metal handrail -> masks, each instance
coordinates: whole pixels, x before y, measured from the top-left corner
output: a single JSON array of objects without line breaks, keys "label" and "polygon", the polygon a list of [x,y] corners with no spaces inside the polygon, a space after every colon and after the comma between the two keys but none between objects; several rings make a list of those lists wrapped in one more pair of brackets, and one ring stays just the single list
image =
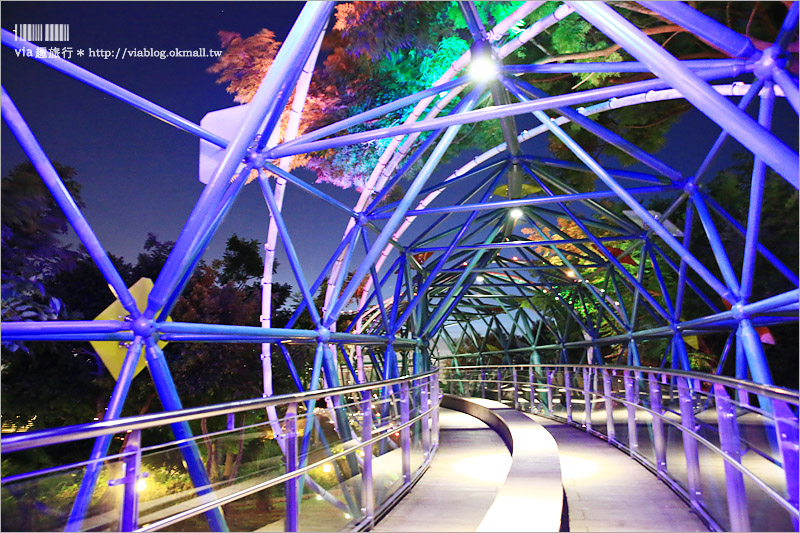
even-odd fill
[{"label": "metal handrail", "polygon": [[475,369],[529,368],[540,368],[557,369],[561,368],[574,369],[590,369],[597,370],[604,369],[664,374],[670,376],[681,377],[715,383],[734,388],[744,389],[751,393],[795,404],[800,404],[800,391],[770,384],[761,384],[726,376],[672,369],[666,369],[657,367],[610,365],[566,364],[500,364],[498,365],[460,365],[456,367],[443,367],[442,370],[453,371]]},{"label": "metal handrail", "polygon": [[414,381],[434,375],[439,369],[435,369],[427,372],[410,376],[404,376],[383,381],[351,385],[315,391],[310,391],[237,401],[214,405],[148,414],[58,428],[52,428],[4,437],[0,443],[0,453],[6,453],[55,444],[75,441],[105,435],[145,429],[170,424],[258,409],[292,403],[301,403],[326,397],[359,392],[390,386],[408,381]]},{"label": "metal handrail", "polygon": [[[682,489],[672,476],[664,459],[659,459],[659,445],[664,455],[665,437],[663,424],[676,428],[693,443],[699,443],[722,459],[726,466],[724,483],[729,487],[728,514],[733,530],[749,530],[748,507],[742,476],[746,476],[758,489],[792,517],[796,526],[800,511],[789,487],[796,474],[797,459],[785,455],[796,437],[787,427],[797,427],[797,418],[784,411],[782,415],[737,402],[724,393],[726,387],[776,401],[774,409],[788,409],[792,413],[791,405],[797,406],[800,399],[798,391],[772,385],[764,385],[722,376],[660,368],[605,365],[567,364],[501,364],[497,365],[474,365],[442,368],[441,377],[454,383],[497,384],[497,399],[502,401],[505,384],[513,384],[514,404],[518,408],[519,383],[526,384],[530,380],[531,410],[534,406],[534,384],[548,388],[547,408],[544,416],[576,426],[582,426],[572,419],[572,395],[582,395],[587,401],[583,411],[586,417],[596,409],[588,405],[588,398],[605,399],[606,423],[609,427],[607,436],[592,428],[592,423],[587,419],[582,427],[586,432],[602,438],[610,444],[621,448],[651,470],[654,465],[639,451],[633,412],[640,410],[651,415],[655,432],[656,419],[661,429],[653,437],[657,475],[682,497],[713,530],[721,529],[711,511],[698,496],[700,465],[690,466],[690,454],[697,460],[696,444],[693,452],[685,445],[689,490]],[[735,411],[736,406],[766,416],[775,427],[783,462],[770,461],[782,469],[786,478],[788,498],[770,486],[751,469],[742,464],[739,448],[744,441],[738,434]],[[719,445],[698,433],[694,413],[689,411],[687,422],[684,404],[698,394],[720,398],[717,408]],[[662,406],[659,375],[679,378],[680,412],[671,411]],[[619,421],[628,423],[628,445],[613,436],[611,425],[616,417],[611,414],[611,402],[624,406],[627,413]],[[657,408],[643,404],[639,396],[639,384],[644,373],[650,384],[650,400],[656,402]],[[590,386],[585,380],[582,389],[572,385],[572,379],[581,376],[587,380],[588,370],[594,376],[603,375],[603,387]],[[566,410],[566,419],[555,414],[550,393],[553,389],[566,391],[560,402]],[[619,377],[625,380],[624,398],[608,389],[608,379],[621,370]],[[717,391],[692,390],[691,383],[697,380],[714,384]],[[573,370],[572,376],[562,384],[551,383],[551,376],[566,373]],[[518,381],[517,370],[529,370],[530,377]],[[512,381],[501,377],[501,372],[511,370],[514,374]],[[542,382],[545,376],[533,369],[547,370],[547,383]],[[680,415],[681,420],[673,420],[668,413]],[[727,469],[732,468],[737,474],[731,474]],[[481,386],[481,393],[485,398],[485,389]],[[732,426],[735,432],[723,429]]]}]

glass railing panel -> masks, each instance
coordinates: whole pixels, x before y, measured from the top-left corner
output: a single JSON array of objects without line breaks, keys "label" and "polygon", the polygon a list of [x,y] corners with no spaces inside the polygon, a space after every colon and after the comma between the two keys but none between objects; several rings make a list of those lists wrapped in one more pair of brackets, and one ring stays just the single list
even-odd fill
[{"label": "glass railing panel", "polygon": [[388,434],[387,438],[380,440],[375,446],[373,461],[373,481],[375,505],[377,509],[390,498],[402,485],[402,452],[399,431]]},{"label": "glass railing panel", "polygon": [[305,486],[299,516],[299,531],[337,531],[348,529],[348,525],[363,518],[361,488],[363,458],[355,451],[334,460],[330,460],[310,471],[309,475],[324,492],[322,494],[312,491],[310,487]]},{"label": "glass railing panel", "polygon": [[[4,531],[63,531],[67,525],[71,510],[86,471],[85,467],[77,467],[3,483],[1,491],[2,495],[2,527]],[[124,476],[124,466],[119,458],[97,462],[99,472],[89,505],[83,519],[81,529],[93,531],[119,531],[119,508],[123,495],[123,485],[112,486],[108,484]]]}]

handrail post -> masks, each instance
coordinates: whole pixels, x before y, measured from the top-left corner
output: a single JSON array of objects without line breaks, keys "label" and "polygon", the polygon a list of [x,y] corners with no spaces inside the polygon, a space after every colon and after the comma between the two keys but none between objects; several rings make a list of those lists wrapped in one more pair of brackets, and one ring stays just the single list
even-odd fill
[{"label": "handrail post", "polygon": [[638,386],[632,371],[625,370],[624,374],[625,396],[627,403],[626,407],[627,411],[628,439],[628,446],[632,454],[638,452],[638,439],[636,419],[636,405],[639,401]]},{"label": "handrail post", "polygon": [[530,412],[533,413],[534,411],[534,403],[536,396],[536,383],[534,371],[533,366],[529,366],[528,376],[529,386],[529,392]]},{"label": "handrail post", "polygon": [[[411,450],[410,443],[410,428],[406,427],[401,430],[401,441],[402,467],[403,485],[409,484],[411,480],[410,467],[410,454]],[[410,399],[409,390],[409,382],[405,381],[400,386],[400,407],[401,425],[407,423],[410,419],[410,414],[409,403]]]},{"label": "handrail post", "polygon": [[501,403],[502,403],[502,391],[501,374],[501,370],[499,367],[496,371],[497,396],[497,401]]},{"label": "handrail post", "polygon": [[615,427],[614,423],[613,406],[612,393],[611,376],[608,369],[601,369],[603,384],[606,415],[606,423],[607,435],[610,442],[616,442]]},{"label": "handrail post", "polygon": [[567,420],[570,424],[572,421],[572,412],[571,393],[570,389],[571,385],[571,374],[569,369],[565,367],[563,374],[564,380],[565,399],[565,403]]},{"label": "handrail post", "polygon": [[591,400],[592,396],[590,388],[591,388],[591,375],[589,369],[583,369],[583,392],[585,405],[584,412],[584,425],[587,432],[592,429],[591,414]]},{"label": "handrail post", "polygon": [[520,405],[519,401],[518,392],[518,383],[517,368],[514,366],[512,366],[513,393],[513,405],[515,410],[519,410]]},{"label": "handrail post", "polygon": [[[362,488],[362,502],[364,517],[364,523],[371,525],[374,518],[374,491],[372,466],[373,452],[373,444],[363,447]],[[372,439],[372,390],[362,391],[362,443]],[[408,416],[408,382],[404,382],[401,386],[401,417],[403,412]],[[406,468],[406,455],[405,444],[408,439],[408,427],[404,431],[406,436],[403,440],[403,475],[405,484]]]},{"label": "handrail post", "polygon": [[553,395],[552,384],[553,370],[549,369],[546,370],[547,376],[547,414],[551,416],[553,415]]},{"label": "handrail post", "polygon": [[[286,473],[289,474],[296,471],[299,465],[298,459],[297,432],[297,403],[292,403],[287,406],[285,428],[285,443]],[[285,508],[285,521],[284,530],[287,532],[294,532],[298,531],[299,525],[299,507],[300,501],[298,491],[298,478],[294,477],[286,481],[285,488],[286,505]]]},{"label": "handrail post", "polygon": [[[655,452],[657,474],[661,475],[666,475],[666,445],[664,427],[664,421],[657,416],[653,415],[652,419],[654,454]],[[649,374],[649,392],[650,406],[652,411],[659,415],[663,414],[661,383],[658,379],[656,374]]]},{"label": "handrail post", "polygon": [[486,374],[485,367],[481,368],[481,376],[480,385],[481,393],[481,397],[485,399],[486,397],[485,385],[486,381]]},{"label": "handrail post", "polygon": [[[427,460],[430,456],[431,445],[430,432],[430,419],[428,413],[422,417],[422,429],[423,451],[424,458]],[[421,380],[420,387],[421,398],[420,405],[420,413],[427,411],[429,392],[429,382]]]},{"label": "handrail post", "polygon": [[[682,432],[687,469],[688,490],[690,500],[693,507],[699,507],[701,503],[700,497],[701,493],[700,470],[697,442],[692,435]],[[693,409],[693,398],[688,379],[684,377],[678,377],[678,389],[680,406],[681,424],[683,428],[694,431],[695,426],[695,419]]]},{"label": "handrail post", "polygon": [[[737,462],[741,464],[739,427],[737,423],[735,407],[724,387],[719,384],[713,384],[717,413],[721,449]],[[724,461],[726,488],[730,525],[732,531],[751,531],[743,474],[727,461]]]},{"label": "handrail post", "polygon": [[[798,507],[798,459],[798,418],[786,402],[773,399],[772,401],[775,420],[775,425],[786,481],[787,500],[796,508]],[[798,530],[798,518],[792,517],[794,529]]]},{"label": "handrail post", "polygon": [[432,405],[436,405],[432,416],[432,448],[434,449],[438,448],[439,440],[439,412],[440,392],[438,376],[435,375],[430,377],[433,389],[432,400]]},{"label": "handrail post", "polygon": [[[137,485],[141,475],[141,430],[135,430],[129,435],[127,443],[124,450],[125,457],[123,460],[124,474],[122,479],[116,481],[121,484],[124,484],[119,526],[121,531],[134,531],[138,526],[138,505],[139,499]],[[117,484],[110,481],[110,485]]]}]

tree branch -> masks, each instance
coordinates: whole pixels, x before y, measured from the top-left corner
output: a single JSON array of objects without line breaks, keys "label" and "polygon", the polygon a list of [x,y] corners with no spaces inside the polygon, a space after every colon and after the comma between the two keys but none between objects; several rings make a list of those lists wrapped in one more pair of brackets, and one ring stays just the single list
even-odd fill
[{"label": "tree branch", "polygon": [[[599,57],[604,57],[609,55],[620,49],[620,45],[613,45],[601,50],[554,56],[541,59],[535,62],[535,64],[546,64],[556,62],[561,62],[575,60],[587,59]],[[653,35],[667,33],[677,33],[686,32],[687,30],[677,25],[672,24],[641,30],[645,35]]]}]

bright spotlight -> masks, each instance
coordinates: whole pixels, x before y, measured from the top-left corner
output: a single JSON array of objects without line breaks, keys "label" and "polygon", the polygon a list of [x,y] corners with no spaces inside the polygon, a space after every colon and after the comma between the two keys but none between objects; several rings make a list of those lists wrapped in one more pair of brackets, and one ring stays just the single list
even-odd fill
[{"label": "bright spotlight", "polygon": [[325,473],[330,473],[332,469],[331,465],[326,463],[322,467],[322,471]]},{"label": "bright spotlight", "polygon": [[476,81],[488,81],[496,78],[499,72],[496,63],[487,55],[481,55],[473,59],[469,67],[469,73]]},{"label": "bright spotlight", "polygon": [[477,283],[481,283],[483,282],[485,278],[484,277],[479,275],[479,276],[476,277],[476,281]]},{"label": "bright spotlight", "polygon": [[137,492],[141,492],[145,490],[146,488],[146,481],[143,477],[137,481],[136,488]]},{"label": "bright spotlight", "polygon": [[515,219],[519,219],[523,217],[524,213],[523,212],[520,208],[514,208],[510,211],[509,215],[510,213],[511,218]]},{"label": "bright spotlight", "polygon": [[572,270],[567,270],[566,273],[567,277],[571,278],[575,278],[576,275],[575,274]]}]

